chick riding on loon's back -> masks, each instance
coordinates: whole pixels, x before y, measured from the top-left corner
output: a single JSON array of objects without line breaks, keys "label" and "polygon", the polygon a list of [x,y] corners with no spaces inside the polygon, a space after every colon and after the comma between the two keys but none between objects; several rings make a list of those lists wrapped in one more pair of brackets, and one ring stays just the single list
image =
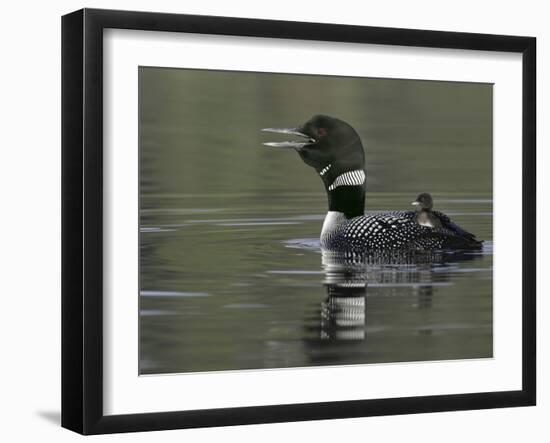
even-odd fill
[{"label": "chick riding on loon's back", "polygon": [[428,193],[421,193],[412,204],[418,207],[416,214],[416,221],[423,226],[426,226],[434,228],[440,228],[442,227],[450,230],[465,238],[481,243],[482,241],[477,241],[475,235],[470,233],[451,221],[449,217],[442,212],[433,210],[433,201],[432,196]]},{"label": "chick riding on loon's back", "polygon": [[306,164],[314,168],[321,178],[327,193],[329,210],[325,218],[321,234],[321,247],[331,250],[412,250],[461,249],[480,249],[481,243],[473,235],[462,229],[442,213],[434,211],[439,222],[439,226],[427,226],[419,223],[417,211],[394,211],[369,215],[364,215],[366,182],[364,149],[357,133],[350,125],[343,121],[329,116],[316,115],[299,128],[267,128],[262,131],[292,135],[301,139],[300,141],[267,142],[263,145],[275,148],[294,148]]},{"label": "chick riding on loon's back", "polygon": [[411,204],[417,207],[416,220],[420,225],[434,228],[435,227],[440,227],[442,226],[440,218],[438,213],[432,211],[433,205],[433,199],[429,193],[420,193],[417,197]]}]

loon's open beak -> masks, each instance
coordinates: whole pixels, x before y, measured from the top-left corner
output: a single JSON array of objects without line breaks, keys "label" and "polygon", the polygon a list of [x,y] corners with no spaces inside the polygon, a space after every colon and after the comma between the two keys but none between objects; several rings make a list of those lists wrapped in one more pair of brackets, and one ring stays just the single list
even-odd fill
[{"label": "loon's open beak", "polygon": [[420,202],[416,200],[412,202],[411,201],[411,205],[416,206],[420,205]]},{"label": "loon's open beak", "polygon": [[307,135],[300,132],[298,128],[265,128],[261,130],[264,132],[287,134],[296,136],[307,139],[307,141],[294,141],[272,142],[267,142],[261,143],[264,145],[269,147],[282,148],[289,148],[300,149],[307,145],[314,143],[316,140]]}]

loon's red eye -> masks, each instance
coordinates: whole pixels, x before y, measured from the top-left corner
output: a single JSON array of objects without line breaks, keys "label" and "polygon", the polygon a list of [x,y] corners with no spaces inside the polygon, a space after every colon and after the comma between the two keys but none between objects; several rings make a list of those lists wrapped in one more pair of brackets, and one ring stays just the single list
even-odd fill
[{"label": "loon's red eye", "polygon": [[318,128],[317,133],[320,136],[324,136],[326,134],[326,130],[323,128]]}]

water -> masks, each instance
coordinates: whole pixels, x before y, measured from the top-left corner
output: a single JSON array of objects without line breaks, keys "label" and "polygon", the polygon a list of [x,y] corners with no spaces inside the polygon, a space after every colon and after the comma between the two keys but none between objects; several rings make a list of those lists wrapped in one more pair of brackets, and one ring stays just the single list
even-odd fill
[{"label": "water", "polygon": [[[140,79],[140,373],[146,374],[478,358],[492,357],[492,141],[491,86],[482,85],[367,79],[336,79],[142,68]],[[356,259],[321,254],[318,239],[327,204],[319,178],[292,152],[276,152],[260,146],[266,139],[259,128],[299,124],[317,111],[342,117],[357,127],[367,151],[367,212],[405,209],[419,192],[432,192],[436,207],[486,243],[480,252],[404,256],[392,254],[358,263]],[[280,101],[292,90],[301,98],[290,108]]]},{"label": "water", "polygon": [[[438,254],[434,257],[385,257],[380,264],[353,265],[322,257],[317,237],[322,221],[323,195],[288,196],[286,205],[267,206],[261,197],[221,196],[205,201],[203,196],[168,196],[174,209],[142,213],[142,289],[140,302],[141,348],[141,373],[160,373],[257,368],[266,368],[490,357],[492,353],[492,242],[486,242],[483,251],[460,255]],[[482,238],[488,238],[491,230],[491,200],[462,198],[447,200],[443,209]],[[382,196],[369,196],[373,203],[384,207]]]}]

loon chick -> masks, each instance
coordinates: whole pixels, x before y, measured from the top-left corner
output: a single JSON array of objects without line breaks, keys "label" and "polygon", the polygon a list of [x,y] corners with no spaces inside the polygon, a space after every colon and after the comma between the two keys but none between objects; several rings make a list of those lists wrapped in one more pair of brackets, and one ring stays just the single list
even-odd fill
[{"label": "loon chick", "polygon": [[263,144],[270,147],[295,149],[303,161],[317,172],[323,182],[327,194],[329,210],[325,218],[321,234],[321,245],[324,249],[345,251],[410,250],[464,249],[479,249],[482,244],[474,236],[459,228],[449,220],[448,226],[430,227],[420,225],[416,220],[416,211],[395,211],[368,215],[364,215],[366,182],[364,150],[359,135],[347,122],[324,115],[316,115],[299,128],[267,128],[262,131],[286,134],[302,139],[298,141],[268,142]]},{"label": "loon chick", "polygon": [[428,193],[420,193],[417,197],[411,204],[417,206],[416,220],[419,224],[423,226],[427,226],[433,228],[437,227],[438,228],[442,226],[441,221],[437,214],[432,210],[433,206],[433,201],[432,196]]}]

